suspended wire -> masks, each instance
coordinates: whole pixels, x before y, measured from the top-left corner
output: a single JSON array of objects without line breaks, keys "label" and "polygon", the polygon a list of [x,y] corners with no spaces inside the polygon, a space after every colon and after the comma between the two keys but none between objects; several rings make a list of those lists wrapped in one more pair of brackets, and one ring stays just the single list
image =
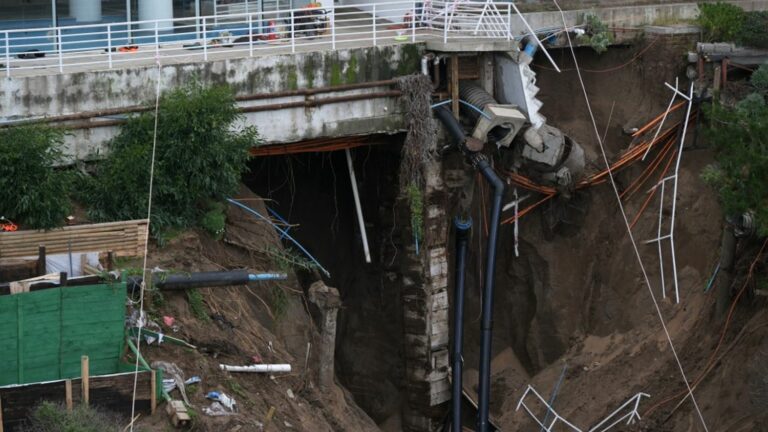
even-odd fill
[{"label": "suspended wire", "polygon": [[[692,389],[686,375],[680,359],[678,355],[664,319],[659,305],[650,283],[649,277],[645,268],[625,211],[607,156],[595,119],[573,46],[571,39],[570,34],[566,33],[575,68],[583,93],[587,107],[597,140],[600,147],[601,153],[608,172],[608,176],[617,200],[621,214],[637,260],[640,267],[646,284],[658,316],[663,330],[682,377],[705,432],[709,431],[705,420],[693,393]],[[565,16],[557,1],[558,0],[552,0],[559,11],[563,21],[563,25],[567,27]]]},{"label": "suspended wire", "polygon": [[[139,363],[141,356],[141,334],[144,323],[144,299],[147,277],[147,264],[149,237],[149,230],[151,223],[153,189],[158,126],[159,118],[160,91],[161,81],[161,66],[158,58],[157,63],[156,98],[155,103],[155,113],[152,148],[150,166],[149,191],[147,207],[147,232],[145,238],[142,269],[142,281],[140,285],[139,300],[139,308],[138,329],[136,347],[136,355],[131,410],[131,419],[135,418],[136,397],[138,378]],[[133,432],[135,421],[131,421],[130,426],[130,431]],[[151,391],[155,391],[154,387]]]}]

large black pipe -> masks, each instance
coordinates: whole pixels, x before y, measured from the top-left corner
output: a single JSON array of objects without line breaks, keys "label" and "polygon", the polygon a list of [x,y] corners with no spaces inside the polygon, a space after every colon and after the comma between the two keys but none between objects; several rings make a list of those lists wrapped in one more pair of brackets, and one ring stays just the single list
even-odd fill
[{"label": "large black pipe", "polygon": [[[153,286],[163,290],[177,290],[193,288],[230,286],[247,284],[251,281],[285,279],[285,274],[251,274],[246,270],[233,270],[231,271],[223,271],[180,273],[169,274],[161,272],[153,274]],[[72,286],[88,285],[109,282],[103,275],[93,275],[69,280],[66,284]],[[142,280],[141,276],[128,276],[126,280],[128,293],[140,289]],[[42,282],[31,285],[30,291],[63,286],[57,282]],[[10,283],[0,283],[0,295],[10,294]]]},{"label": "large black pipe", "polygon": [[469,234],[472,224],[471,220],[462,220],[458,217],[454,221],[456,241],[454,305],[453,352],[452,361],[453,365],[452,402],[452,432],[462,432],[462,417],[461,413],[463,360],[462,356],[463,348],[463,333],[465,286],[466,259]]},{"label": "large black pipe", "polygon": [[488,160],[483,154],[469,151],[467,147],[467,138],[459,123],[445,107],[438,107],[435,111],[435,115],[444,125],[461,152],[465,154],[490,185],[493,191],[493,201],[489,226],[489,232],[487,246],[485,275],[482,302],[481,333],[481,345],[479,375],[477,432],[489,432],[490,371],[491,349],[493,297],[495,281],[495,270],[497,247],[497,243],[505,184],[492,168]]},{"label": "large black pipe", "polygon": [[493,189],[493,201],[489,225],[489,234],[487,244],[487,252],[482,304],[481,333],[481,347],[479,373],[478,404],[478,432],[486,432],[490,431],[489,414],[490,390],[490,376],[492,325],[493,299],[494,292],[497,243],[505,184],[492,168],[483,154],[477,154],[472,157],[474,164]]}]

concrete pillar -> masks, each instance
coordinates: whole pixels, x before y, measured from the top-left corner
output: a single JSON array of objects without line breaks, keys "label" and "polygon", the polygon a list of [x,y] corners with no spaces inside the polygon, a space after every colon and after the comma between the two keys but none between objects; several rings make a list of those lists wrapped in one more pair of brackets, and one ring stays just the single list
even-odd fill
[{"label": "concrete pillar", "polygon": [[69,7],[70,15],[74,18],[77,23],[98,22],[102,21],[102,9],[101,0],[69,0]]},{"label": "concrete pillar", "polygon": [[[139,8],[138,12],[140,21],[169,20],[174,19],[173,10],[173,4],[172,0],[139,0]],[[169,21],[167,22],[159,22],[159,29],[164,30],[172,29],[173,23]],[[139,28],[152,30],[156,27],[154,23],[141,23]]]},{"label": "concrete pillar", "polygon": [[338,310],[341,305],[340,297],[337,289],[327,286],[321,281],[317,281],[310,286],[309,291],[309,300],[319,308],[321,316],[321,335],[319,344],[316,348],[319,358],[319,364],[318,383],[321,389],[326,389],[331,388],[334,384],[334,365],[335,343]]}]

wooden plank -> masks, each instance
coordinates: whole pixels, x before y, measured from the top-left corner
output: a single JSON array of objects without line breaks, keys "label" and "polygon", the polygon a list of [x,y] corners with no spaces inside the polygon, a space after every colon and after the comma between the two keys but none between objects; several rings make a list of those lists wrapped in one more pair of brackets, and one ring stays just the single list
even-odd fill
[{"label": "wooden plank", "polygon": [[68,412],[72,412],[73,408],[72,391],[72,381],[70,380],[66,380],[65,383],[65,398],[66,408]]},{"label": "wooden plank", "polygon": [[88,356],[81,356],[81,369],[82,391],[82,398],[83,402],[86,406],[89,405],[89,394],[90,390],[89,383],[89,360]]},{"label": "wooden plank", "polygon": [[156,373],[153,369],[150,373],[151,377],[150,388],[150,394],[151,414],[154,415],[156,411],[157,404],[156,393]]},{"label": "wooden plank", "polygon": [[40,246],[45,245],[47,254],[69,252],[71,242],[71,252],[105,251],[109,249],[121,255],[131,255],[140,254],[147,236],[148,223],[146,219],[98,224],[82,225],[66,227],[49,231],[21,231],[6,233],[0,233],[0,257],[5,258],[32,256],[38,255]]},{"label": "wooden plank", "polygon": [[457,120],[460,114],[459,112],[460,108],[459,102],[460,98],[459,93],[459,57],[456,55],[452,55],[450,63],[450,80],[451,78],[450,86],[452,102],[452,110],[454,115]]}]

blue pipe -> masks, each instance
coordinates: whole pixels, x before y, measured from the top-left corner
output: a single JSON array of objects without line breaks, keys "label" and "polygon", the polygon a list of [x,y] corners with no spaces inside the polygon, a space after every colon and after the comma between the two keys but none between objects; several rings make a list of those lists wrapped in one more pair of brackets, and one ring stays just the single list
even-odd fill
[{"label": "blue pipe", "polygon": [[230,198],[227,198],[227,201],[254,215],[273,226],[276,230],[282,234],[287,238],[295,245],[311,260],[312,260],[325,275],[330,278],[331,276],[329,272],[304,248],[301,244],[292,237],[284,230],[279,227],[275,224],[268,218],[265,217],[256,211]]},{"label": "blue pipe", "polygon": [[[280,222],[284,223],[287,227],[285,230],[286,234],[290,229],[290,227],[288,222],[275,211],[271,208],[267,207],[268,212],[273,216],[277,218]],[[281,240],[285,238],[285,234],[281,234],[280,239]]]},{"label": "blue pipe", "polygon": [[248,281],[259,281],[280,280],[286,280],[288,276],[284,273],[263,273],[259,274],[248,274]]}]

